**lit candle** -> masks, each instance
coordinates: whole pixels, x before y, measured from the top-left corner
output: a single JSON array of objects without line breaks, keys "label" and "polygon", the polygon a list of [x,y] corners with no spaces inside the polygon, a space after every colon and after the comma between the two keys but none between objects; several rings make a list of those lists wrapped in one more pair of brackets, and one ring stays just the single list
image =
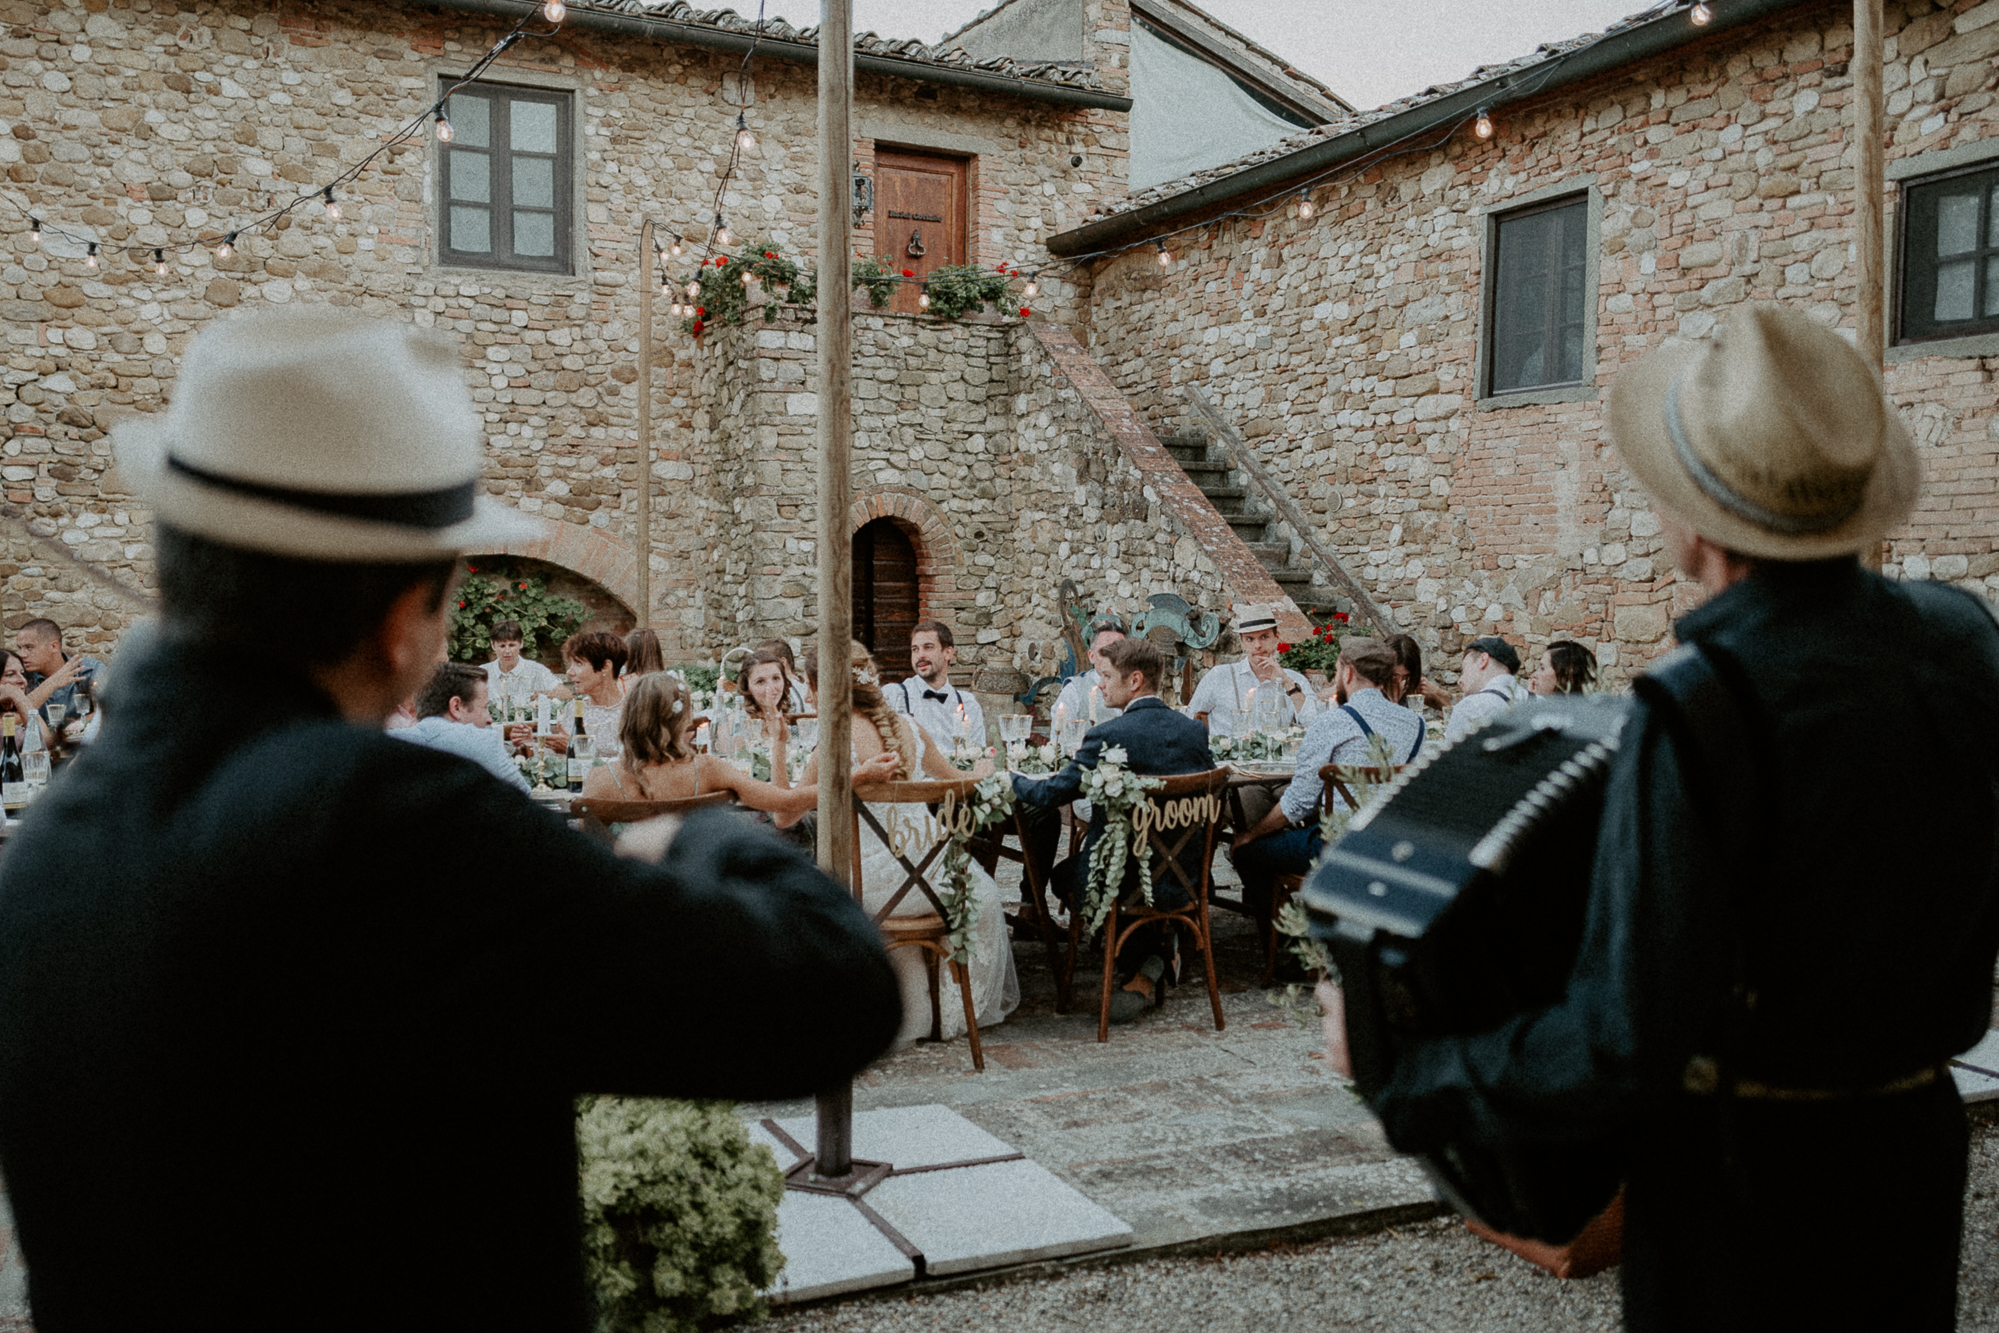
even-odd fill
[{"label": "lit candle", "polygon": [[549,695],[536,695],[535,700],[535,712],[536,736],[545,737],[550,734],[551,719]]},{"label": "lit candle", "polygon": [[1100,719],[1099,706],[1100,687],[1093,685],[1091,689],[1089,715],[1090,721],[1094,724]]}]

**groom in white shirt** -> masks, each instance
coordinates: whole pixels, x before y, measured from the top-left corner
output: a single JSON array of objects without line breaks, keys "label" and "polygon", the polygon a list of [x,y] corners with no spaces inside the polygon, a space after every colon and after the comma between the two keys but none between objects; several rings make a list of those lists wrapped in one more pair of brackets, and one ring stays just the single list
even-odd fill
[{"label": "groom in white shirt", "polygon": [[924,620],[914,627],[911,640],[911,662],[916,674],[883,690],[891,707],[918,722],[947,756],[953,750],[955,738],[962,735],[968,745],[982,753],[988,742],[983,710],[975,694],[958,689],[950,682],[950,668],[955,662],[954,636],[948,626],[936,620]]}]

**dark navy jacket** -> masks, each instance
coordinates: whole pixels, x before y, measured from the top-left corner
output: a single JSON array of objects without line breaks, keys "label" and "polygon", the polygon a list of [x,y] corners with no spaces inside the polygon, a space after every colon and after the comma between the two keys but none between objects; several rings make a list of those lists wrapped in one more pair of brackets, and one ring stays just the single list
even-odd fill
[{"label": "dark navy jacket", "polygon": [[0,1159],[28,1264],[36,1326],[47,1330],[343,1328],[584,1329],[573,1099],[584,1092],[707,1098],[797,1097],[848,1077],[887,1047],[900,1020],[900,997],[874,928],[847,893],[737,815],[708,811],[689,820],[660,866],[619,858],[468,761],[347,724],[324,695],[283,667],[166,642],[125,662],[101,738],[38,800],[0,865]]},{"label": "dark navy jacket", "polygon": [[[1214,768],[1206,726],[1173,710],[1154,695],[1135,700],[1122,714],[1089,729],[1074,758],[1062,769],[1046,779],[1017,776],[1012,779],[1017,798],[1030,804],[1053,806],[1072,801],[1080,795],[1084,771],[1095,768],[1105,747],[1121,747],[1126,751],[1129,770],[1140,775],[1173,775],[1206,771]],[[1085,852],[1102,833],[1106,817],[1100,808],[1093,811]]]}]

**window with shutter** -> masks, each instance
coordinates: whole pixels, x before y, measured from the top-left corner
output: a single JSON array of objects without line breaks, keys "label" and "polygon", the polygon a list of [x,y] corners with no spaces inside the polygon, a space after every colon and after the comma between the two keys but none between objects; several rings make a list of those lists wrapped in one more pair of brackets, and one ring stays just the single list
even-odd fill
[{"label": "window with shutter", "polygon": [[567,93],[483,84],[453,92],[445,109],[454,134],[441,148],[439,260],[447,265],[563,273],[571,272],[572,189],[571,98]]},{"label": "window with shutter", "polygon": [[1594,375],[1594,348],[1587,346],[1589,305],[1595,294],[1588,289],[1588,204],[1585,196],[1574,196],[1498,217],[1489,257],[1493,272],[1488,288],[1485,395],[1490,396],[1584,383]]},{"label": "window with shutter", "polygon": [[1999,168],[1985,168],[1904,184],[1898,341],[1911,342],[1999,331]]}]

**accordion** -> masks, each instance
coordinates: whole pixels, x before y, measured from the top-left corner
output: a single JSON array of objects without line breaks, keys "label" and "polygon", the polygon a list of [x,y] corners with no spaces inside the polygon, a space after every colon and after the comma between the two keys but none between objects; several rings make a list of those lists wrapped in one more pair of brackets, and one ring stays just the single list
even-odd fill
[{"label": "accordion", "polygon": [[[1302,893],[1315,937],[1326,944],[1342,975],[1355,1087],[1370,1098],[1390,1081],[1400,1047],[1414,1039],[1488,1032],[1514,1016],[1561,1000],[1581,939],[1608,766],[1627,712],[1623,699],[1553,695],[1516,706],[1453,745],[1430,751],[1355,815],[1342,839],[1328,848]],[[1559,1244],[1568,1242],[1610,1202],[1619,1185],[1619,1166],[1606,1144],[1493,1146],[1446,1141],[1419,1156],[1442,1196],[1461,1212],[1498,1231]]]}]

